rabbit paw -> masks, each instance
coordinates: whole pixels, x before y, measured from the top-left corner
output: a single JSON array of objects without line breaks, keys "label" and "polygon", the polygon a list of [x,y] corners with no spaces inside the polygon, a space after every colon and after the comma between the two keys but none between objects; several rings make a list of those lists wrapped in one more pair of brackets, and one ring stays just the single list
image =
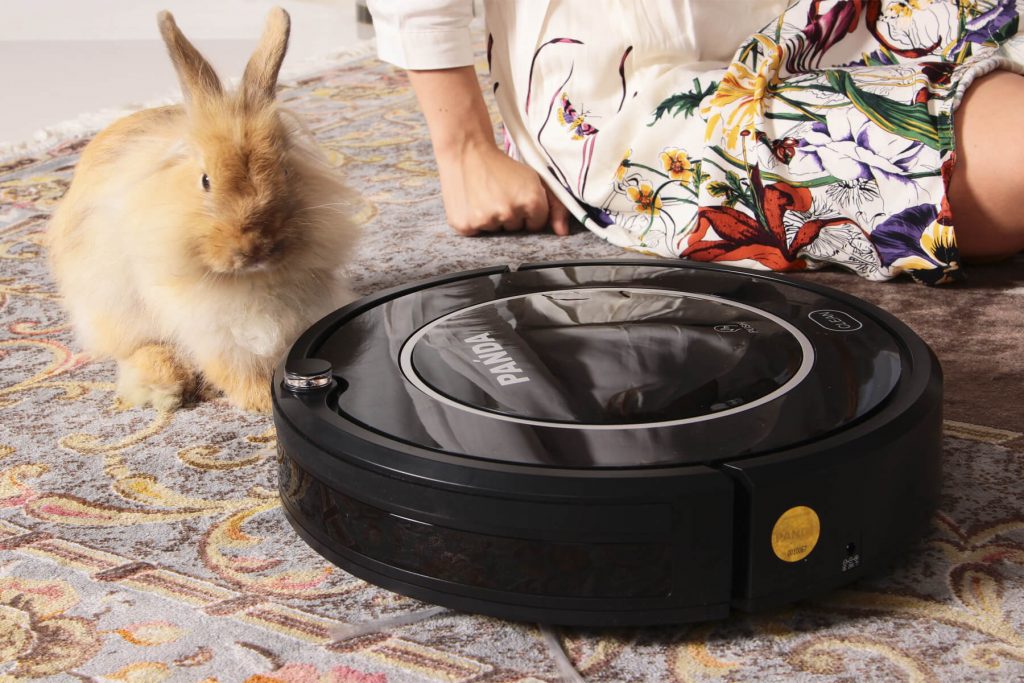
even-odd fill
[{"label": "rabbit paw", "polygon": [[250,412],[271,413],[271,405],[270,372],[262,372],[254,370],[247,372],[235,370],[221,363],[214,362],[207,365],[203,368],[203,374],[208,382],[221,390],[229,401],[236,406]]},{"label": "rabbit paw", "polygon": [[117,393],[123,402],[130,406],[139,406],[152,405],[155,409],[163,411],[172,410],[179,407],[191,390],[194,382],[192,374],[177,358],[170,347],[153,344],[138,348],[126,359],[119,363]]},{"label": "rabbit paw", "polygon": [[269,380],[265,381],[261,380],[249,386],[241,387],[225,395],[236,406],[250,412],[270,414],[272,406],[271,395],[269,385]]}]

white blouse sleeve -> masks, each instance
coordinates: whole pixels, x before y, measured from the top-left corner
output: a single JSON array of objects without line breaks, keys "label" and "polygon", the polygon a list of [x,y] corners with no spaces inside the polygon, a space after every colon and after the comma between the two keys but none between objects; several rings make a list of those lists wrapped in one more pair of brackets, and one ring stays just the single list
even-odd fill
[{"label": "white blouse sleeve", "polygon": [[406,69],[419,70],[459,67],[474,64],[472,39],[469,27],[473,17],[473,0],[368,0],[368,8],[372,16],[376,36],[378,56],[383,60]]}]

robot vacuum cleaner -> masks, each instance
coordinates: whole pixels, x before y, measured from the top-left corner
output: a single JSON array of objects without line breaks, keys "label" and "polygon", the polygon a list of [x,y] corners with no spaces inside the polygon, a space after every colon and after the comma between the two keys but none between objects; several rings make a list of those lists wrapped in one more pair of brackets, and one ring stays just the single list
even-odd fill
[{"label": "robot vacuum cleaner", "polygon": [[459,610],[518,620],[575,625],[642,625],[722,618],[732,610],[759,610],[815,595],[879,570],[920,537],[934,508],[940,480],[941,370],[933,353],[908,327],[877,307],[831,289],[777,275],[679,261],[622,260],[499,267],[440,277],[361,299],[320,320],[295,343],[273,378],[274,414],[279,441],[280,493],[286,514],[299,534],[324,557],[358,577],[400,593]]}]

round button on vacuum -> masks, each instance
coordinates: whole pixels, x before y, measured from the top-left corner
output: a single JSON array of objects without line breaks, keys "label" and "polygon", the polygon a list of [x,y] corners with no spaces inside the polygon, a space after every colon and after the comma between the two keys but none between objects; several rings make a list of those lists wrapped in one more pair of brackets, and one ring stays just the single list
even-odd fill
[{"label": "round button on vacuum", "polygon": [[286,365],[284,376],[284,385],[290,391],[297,393],[309,392],[329,386],[332,379],[332,364],[326,360],[315,358],[290,360]]}]

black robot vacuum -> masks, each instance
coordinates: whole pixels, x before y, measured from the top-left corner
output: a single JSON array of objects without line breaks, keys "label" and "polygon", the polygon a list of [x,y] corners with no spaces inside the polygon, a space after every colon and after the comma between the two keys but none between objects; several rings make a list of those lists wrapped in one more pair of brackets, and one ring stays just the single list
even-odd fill
[{"label": "black robot vacuum", "polygon": [[396,592],[456,609],[518,620],[575,625],[639,625],[722,618],[732,609],[759,610],[818,594],[883,568],[922,535],[934,508],[940,480],[941,372],[934,354],[908,327],[880,309],[841,292],[771,274],[678,261],[622,260],[498,267],[444,276],[363,298],[319,321],[297,341],[273,377],[274,413],[279,442],[280,492],[286,514],[300,535],[327,559],[357,576]]}]

